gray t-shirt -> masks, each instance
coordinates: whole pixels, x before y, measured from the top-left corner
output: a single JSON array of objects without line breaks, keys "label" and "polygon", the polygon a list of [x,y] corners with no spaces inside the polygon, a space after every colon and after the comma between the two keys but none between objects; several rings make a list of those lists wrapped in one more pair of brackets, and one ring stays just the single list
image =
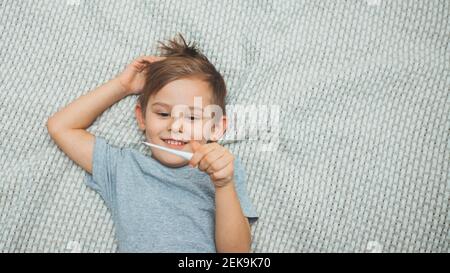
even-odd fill
[{"label": "gray t-shirt", "polygon": [[[109,144],[102,138],[97,136],[95,140],[93,158],[93,174],[86,173],[85,181],[87,185],[100,194],[110,211],[115,225],[119,252],[215,252],[215,191],[214,186],[207,174],[189,166],[177,168],[167,167],[155,159],[130,148],[120,148]],[[239,161],[235,159],[235,186],[244,215],[253,223],[258,217],[246,192],[245,173]]]}]

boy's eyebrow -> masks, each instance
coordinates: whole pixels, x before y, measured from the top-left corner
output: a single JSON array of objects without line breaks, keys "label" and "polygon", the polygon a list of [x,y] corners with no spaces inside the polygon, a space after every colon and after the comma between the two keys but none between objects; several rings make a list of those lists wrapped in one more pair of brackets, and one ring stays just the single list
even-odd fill
[{"label": "boy's eyebrow", "polygon": [[[172,107],[171,105],[164,103],[160,102],[156,102],[152,104],[152,106],[161,105],[159,106],[170,107],[168,108]],[[189,109],[193,110],[197,110],[202,111],[203,109],[198,107],[188,106]]]}]

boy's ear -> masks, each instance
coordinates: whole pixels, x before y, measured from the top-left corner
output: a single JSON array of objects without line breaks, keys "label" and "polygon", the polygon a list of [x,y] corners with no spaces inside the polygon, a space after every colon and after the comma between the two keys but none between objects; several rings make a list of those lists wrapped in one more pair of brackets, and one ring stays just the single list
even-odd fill
[{"label": "boy's ear", "polygon": [[142,112],[142,108],[138,102],[135,107],[135,114],[138,125],[140,130],[145,131],[145,119]]}]

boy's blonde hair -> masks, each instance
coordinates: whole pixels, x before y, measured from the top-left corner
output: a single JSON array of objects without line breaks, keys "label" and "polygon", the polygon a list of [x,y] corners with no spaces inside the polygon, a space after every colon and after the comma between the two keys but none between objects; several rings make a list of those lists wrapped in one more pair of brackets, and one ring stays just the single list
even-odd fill
[{"label": "boy's blonde hair", "polygon": [[178,79],[187,78],[193,78],[202,80],[208,83],[213,93],[213,103],[221,107],[224,116],[225,114],[225,107],[226,87],[225,82],[222,76],[211,63],[206,56],[201,53],[194,41],[193,45],[187,44],[183,36],[180,34],[169,42],[168,46],[159,40],[158,42],[162,51],[162,56],[167,58],[161,61],[151,63],[147,63],[146,71],[146,80],[144,88],[138,100],[142,109],[143,116],[145,117],[146,109],[149,98],[160,90],[169,83]]}]

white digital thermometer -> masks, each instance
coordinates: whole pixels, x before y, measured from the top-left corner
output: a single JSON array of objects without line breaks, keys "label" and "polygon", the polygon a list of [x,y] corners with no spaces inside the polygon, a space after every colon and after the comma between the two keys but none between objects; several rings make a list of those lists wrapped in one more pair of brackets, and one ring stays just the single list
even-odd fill
[{"label": "white digital thermometer", "polygon": [[192,159],[193,153],[181,151],[164,147],[162,146],[146,142],[143,142],[145,145],[159,149],[173,154],[181,157],[184,159],[188,160],[188,161]]}]

